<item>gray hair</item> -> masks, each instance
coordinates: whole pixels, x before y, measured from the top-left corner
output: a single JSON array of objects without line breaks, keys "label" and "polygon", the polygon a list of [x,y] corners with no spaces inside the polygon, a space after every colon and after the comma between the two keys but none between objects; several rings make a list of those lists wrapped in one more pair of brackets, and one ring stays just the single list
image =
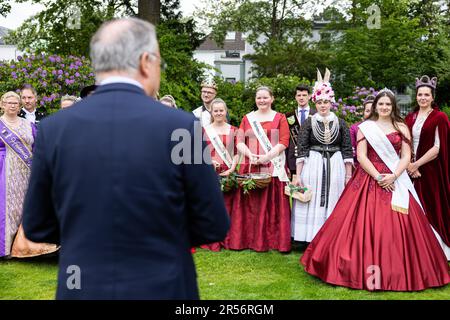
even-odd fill
[{"label": "gray hair", "polygon": [[151,23],[135,18],[124,18],[122,19],[117,19],[105,22],[93,36],[90,43],[90,55],[93,68],[96,73],[115,71],[125,71],[131,73],[138,71],[140,57],[144,52],[153,53],[157,52],[158,46],[155,28]]}]

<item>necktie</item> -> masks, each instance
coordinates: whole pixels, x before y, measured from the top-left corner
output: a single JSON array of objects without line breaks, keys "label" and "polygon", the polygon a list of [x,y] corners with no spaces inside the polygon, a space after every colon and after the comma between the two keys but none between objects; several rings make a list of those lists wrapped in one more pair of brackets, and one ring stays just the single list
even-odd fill
[{"label": "necktie", "polygon": [[300,123],[302,126],[305,120],[305,112],[308,110],[304,109],[301,109],[300,112],[301,114],[300,119]]}]

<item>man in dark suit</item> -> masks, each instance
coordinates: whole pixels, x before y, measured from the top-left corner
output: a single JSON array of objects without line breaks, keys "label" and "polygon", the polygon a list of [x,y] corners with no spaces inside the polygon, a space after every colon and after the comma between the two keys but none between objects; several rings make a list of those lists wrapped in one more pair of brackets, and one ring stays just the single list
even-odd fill
[{"label": "man in dark suit", "polygon": [[202,130],[192,114],[166,107],[152,98],[159,88],[161,59],[154,26],[139,19],[130,18],[106,22],[91,39],[91,58],[99,86],[93,95],[84,99],[75,106],[56,113],[41,122],[37,137],[29,187],[24,206],[24,231],[31,241],[61,243],[57,295],[57,299],[198,299],[195,267],[190,251],[190,247],[223,240],[229,228],[229,222],[218,180],[213,168],[201,154],[205,146],[201,139],[193,137]]},{"label": "man in dark suit", "polygon": [[308,117],[313,115],[317,112],[314,108],[310,108],[309,102],[311,95],[309,86],[305,85],[300,85],[296,87],[295,98],[297,102],[297,108],[292,112],[287,113],[286,117],[288,121],[290,133],[290,140],[289,147],[286,152],[287,162],[288,160],[288,166],[291,174],[295,174],[296,172],[297,144],[297,139],[300,132],[301,126]]},{"label": "man in dark suit", "polygon": [[47,115],[45,109],[36,107],[37,103],[37,91],[33,86],[29,85],[25,85],[21,90],[20,94],[21,100],[22,108],[19,114],[19,117],[25,118],[33,123],[37,124]]}]

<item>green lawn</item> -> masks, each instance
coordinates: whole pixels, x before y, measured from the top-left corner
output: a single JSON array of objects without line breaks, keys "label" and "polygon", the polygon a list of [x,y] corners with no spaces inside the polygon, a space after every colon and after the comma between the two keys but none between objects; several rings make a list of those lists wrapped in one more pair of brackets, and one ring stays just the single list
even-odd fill
[{"label": "green lawn", "polygon": [[[224,251],[216,253],[198,249],[195,257],[198,273],[198,280],[202,299],[236,299],[241,300],[264,299],[284,300],[323,299],[329,300],[336,299],[356,300],[425,299],[439,300],[450,299],[450,284],[443,288],[431,289],[420,292],[367,292],[328,285],[304,272],[298,261],[301,254],[298,250],[286,255],[277,252],[259,253],[248,251]],[[4,260],[0,261],[0,299],[53,299],[56,286],[57,263],[55,257],[30,261]]]}]

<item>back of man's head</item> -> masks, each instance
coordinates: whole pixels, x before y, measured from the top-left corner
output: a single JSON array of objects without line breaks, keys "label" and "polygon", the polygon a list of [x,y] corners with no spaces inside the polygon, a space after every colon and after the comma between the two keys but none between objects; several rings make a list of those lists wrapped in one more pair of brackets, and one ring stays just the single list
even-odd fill
[{"label": "back of man's head", "polygon": [[138,70],[141,55],[145,52],[152,53],[159,52],[155,29],[153,25],[145,21],[134,18],[126,18],[109,21],[103,24],[93,37],[90,44],[90,56],[94,70],[97,74],[106,72],[117,71],[125,72],[132,76]]}]

